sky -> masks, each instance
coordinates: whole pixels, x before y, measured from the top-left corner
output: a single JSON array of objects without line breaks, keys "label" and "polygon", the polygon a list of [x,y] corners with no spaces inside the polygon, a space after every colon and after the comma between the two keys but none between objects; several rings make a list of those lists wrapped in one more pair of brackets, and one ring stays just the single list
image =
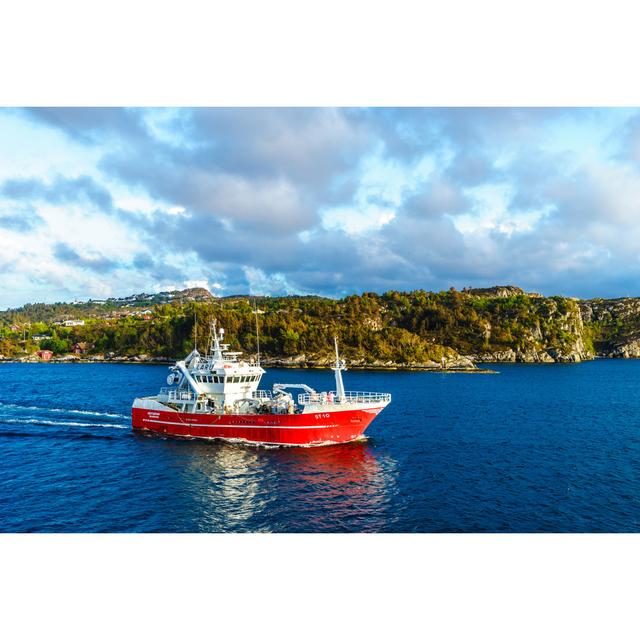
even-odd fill
[{"label": "sky", "polygon": [[640,110],[624,108],[167,108],[118,109],[114,108],[0,108],[0,309],[26,303],[83,300],[204,285],[215,295],[249,294],[258,295],[316,294],[336,297],[368,291],[459,288],[511,284],[548,295],[599,297],[640,296]]}]

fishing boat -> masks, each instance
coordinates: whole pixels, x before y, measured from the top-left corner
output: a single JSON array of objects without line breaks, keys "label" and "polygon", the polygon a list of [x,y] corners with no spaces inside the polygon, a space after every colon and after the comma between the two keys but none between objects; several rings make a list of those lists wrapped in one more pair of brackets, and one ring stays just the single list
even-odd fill
[{"label": "fishing boat", "polygon": [[[218,328],[213,322],[208,347],[203,355],[196,348],[184,359],[171,366],[166,386],[155,396],[135,398],[132,408],[132,429],[185,438],[215,439],[264,445],[313,446],[351,442],[362,437],[369,424],[392,401],[389,393],[354,391],[345,391],[341,373],[347,368],[339,355],[337,339],[334,338],[335,354],[335,390],[319,392],[305,384],[275,383],[270,391],[258,389],[265,371],[260,364],[259,351],[256,359],[240,360],[241,352],[232,352],[224,341],[224,328]],[[292,389],[299,391],[295,400]]]}]

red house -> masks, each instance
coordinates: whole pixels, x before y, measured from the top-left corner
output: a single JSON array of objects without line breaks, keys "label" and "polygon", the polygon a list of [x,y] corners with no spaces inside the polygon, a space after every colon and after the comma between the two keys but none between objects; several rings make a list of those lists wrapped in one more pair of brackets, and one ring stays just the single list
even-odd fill
[{"label": "red house", "polygon": [[50,361],[53,355],[53,352],[49,350],[37,350],[36,355],[43,361]]}]

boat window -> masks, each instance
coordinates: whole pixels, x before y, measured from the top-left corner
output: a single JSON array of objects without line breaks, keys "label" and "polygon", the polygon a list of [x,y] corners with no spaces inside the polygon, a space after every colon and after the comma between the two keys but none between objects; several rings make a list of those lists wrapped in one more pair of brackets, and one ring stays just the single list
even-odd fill
[{"label": "boat window", "polygon": [[246,383],[248,380],[247,376],[243,376],[241,381],[242,383]]}]

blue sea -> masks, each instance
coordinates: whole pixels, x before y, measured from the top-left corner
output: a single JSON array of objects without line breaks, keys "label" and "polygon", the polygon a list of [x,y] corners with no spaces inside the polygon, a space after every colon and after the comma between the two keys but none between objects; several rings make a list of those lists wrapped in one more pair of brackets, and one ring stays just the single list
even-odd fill
[{"label": "blue sea", "polygon": [[[547,365],[492,365],[497,374],[349,371],[344,375],[347,389],[391,392],[394,401],[369,427],[365,441],[318,448],[268,448],[221,443],[166,439],[131,432],[130,405],[135,396],[155,393],[166,377],[167,367],[148,365],[86,364],[0,364],[0,532],[640,532],[640,360],[600,360],[581,364]],[[269,370],[261,386],[265,388],[276,382],[303,382],[322,390],[333,386],[331,370]]]}]

